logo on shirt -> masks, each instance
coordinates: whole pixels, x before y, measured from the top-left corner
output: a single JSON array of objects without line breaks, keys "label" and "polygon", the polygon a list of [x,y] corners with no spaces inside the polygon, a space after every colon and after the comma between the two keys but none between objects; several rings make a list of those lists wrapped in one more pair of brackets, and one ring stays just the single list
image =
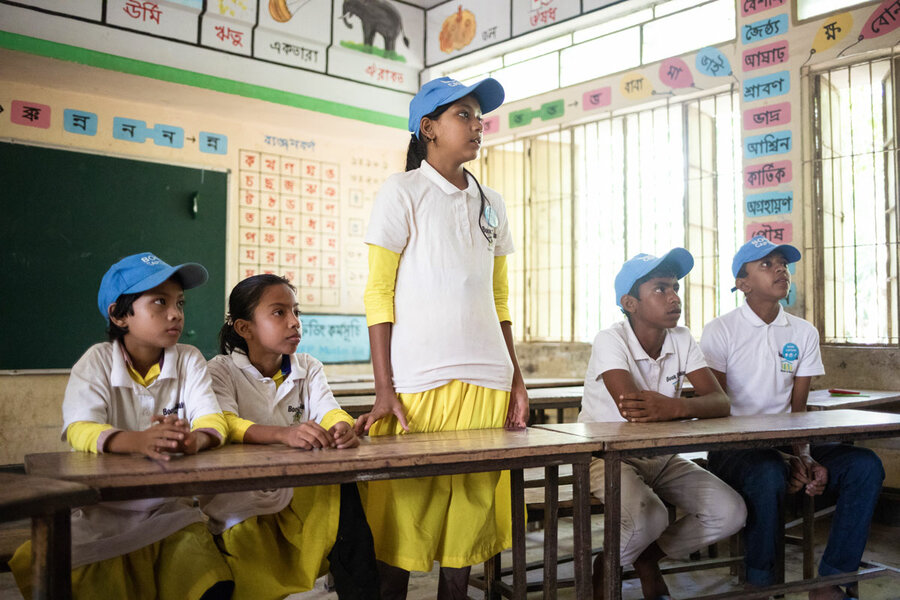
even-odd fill
[{"label": "logo on shirt", "polygon": [[287,409],[289,413],[293,413],[293,423],[300,423],[305,409],[305,405],[302,401],[298,406],[294,406],[288,405]]},{"label": "logo on shirt", "polygon": [[684,371],[678,371],[676,374],[670,375],[665,378],[666,383],[671,383],[675,389],[675,395],[679,395],[682,382],[683,382],[683,378],[687,373]]},{"label": "logo on shirt", "polygon": [[799,349],[797,345],[789,342],[785,344],[779,354],[779,358],[781,359],[781,372],[788,373],[794,373],[794,362],[798,360],[799,356]]},{"label": "logo on shirt", "polygon": [[185,407],[184,402],[177,402],[173,408],[169,409],[163,407],[162,412],[163,416],[172,415],[177,415],[179,409],[184,409]]}]

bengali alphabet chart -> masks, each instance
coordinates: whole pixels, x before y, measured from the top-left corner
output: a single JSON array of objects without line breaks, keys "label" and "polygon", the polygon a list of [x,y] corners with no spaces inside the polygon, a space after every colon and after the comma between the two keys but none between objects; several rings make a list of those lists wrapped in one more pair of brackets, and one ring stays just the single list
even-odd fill
[{"label": "bengali alphabet chart", "polygon": [[332,311],[339,305],[341,284],[340,164],[252,150],[240,150],[239,155],[239,279],[262,273],[283,275],[298,287],[298,299],[305,310],[317,307]]}]

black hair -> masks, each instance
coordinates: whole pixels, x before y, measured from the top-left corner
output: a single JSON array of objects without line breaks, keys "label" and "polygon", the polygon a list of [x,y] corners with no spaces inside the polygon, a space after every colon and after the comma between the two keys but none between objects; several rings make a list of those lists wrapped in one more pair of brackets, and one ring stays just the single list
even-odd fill
[{"label": "black hair", "polygon": [[136,300],[146,292],[138,292],[136,293],[128,293],[120,295],[116,300],[108,316],[106,333],[109,341],[114,341],[121,340],[128,332],[128,327],[120,327],[113,322],[112,318],[121,319],[128,315],[134,315],[133,305]]},{"label": "black hair", "polygon": [[[427,157],[427,141],[418,137],[413,133],[408,147],[407,154],[405,171],[409,171],[417,169],[421,166],[421,162]],[[435,120],[448,109],[453,103],[452,102],[438,107],[434,110],[423,117]]]},{"label": "black hair", "polygon": [[[406,166],[406,172],[420,168],[422,162],[427,156],[427,141],[421,139],[412,133],[407,153]],[[479,226],[483,235],[489,244],[496,238],[496,234],[491,226],[481,223],[485,218],[485,205],[491,205],[476,177],[468,170],[464,168],[464,173],[471,177],[475,182],[480,194],[481,203],[479,215]],[[424,117],[435,120],[449,108],[453,102],[440,106]]]},{"label": "black hair", "polygon": [[272,274],[261,274],[249,277],[241,281],[234,287],[229,296],[228,311],[225,322],[219,332],[219,353],[224,354],[231,354],[236,347],[248,352],[247,341],[235,331],[234,322],[239,319],[252,320],[254,312],[266,288],[275,285],[286,285],[296,294],[296,288],[284,277]]},{"label": "black hair", "polygon": [[[640,300],[639,291],[640,286],[653,279],[663,277],[673,277],[677,278],[676,270],[671,265],[664,262],[652,270],[647,274],[636,280],[627,294],[628,295]],[[623,308],[621,309],[631,323],[631,314]]]}]

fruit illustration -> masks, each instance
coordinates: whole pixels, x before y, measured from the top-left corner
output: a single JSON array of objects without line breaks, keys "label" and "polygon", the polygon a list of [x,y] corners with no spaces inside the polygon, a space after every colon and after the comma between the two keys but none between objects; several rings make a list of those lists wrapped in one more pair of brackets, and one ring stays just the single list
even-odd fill
[{"label": "fruit illustration", "polygon": [[460,50],[466,46],[473,40],[476,30],[476,20],[474,14],[460,5],[457,12],[448,16],[444,21],[439,36],[440,50],[446,53],[450,53],[455,50]]}]

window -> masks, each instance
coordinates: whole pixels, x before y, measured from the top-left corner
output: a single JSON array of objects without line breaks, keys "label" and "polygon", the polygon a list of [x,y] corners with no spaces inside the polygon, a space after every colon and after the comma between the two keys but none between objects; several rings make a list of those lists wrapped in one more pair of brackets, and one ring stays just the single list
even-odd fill
[{"label": "window", "polygon": [[869,2],[873,0],[797,0],[797,16],[798,20],[802,20],[848,8]]},{"label": "window", "polygon": [[896,344],[900,341],[898,330],[898,266],[897,163],[895,133],[895,85],[892,60],[887,58],[818,72],[813,75],[815,153],[813,165],[817,222],[815,247],[822,249],[816,265],[815,305],[817,322],[826,342],[847,343]]},{"label": "window", "polygon": [[453,66],[467,63],[465,58],[441,64],[438,71],[429,72],[431,76],[446,75],[469,84],[491,75],[504,85],[508,102],[629,69],[736,38],[734,0],[670,0],[629,14],[494,57],[481,63],[460,68]]},{"label": "window", "polygon": [[737,305],[736,295],[726,292],[731,288],[730,260],[720,265],[717,256],[732,256],[741,241],[742,214],[740,171],[739,99],[736,92],[729,91],[693,100],[660,102],[652,107],[485,148],[474,172],[505,197],[517,251],[510,258],[510,301],[516,338],[527,341],[590,341],[600,328],[609,326],[622,317],[616,305],[613,279],[624,261],[640,251],[659,254],[677,246],[686,246],[694,255],[696,264],[685,284],[683,321],[698,338],[706,322]]}]

